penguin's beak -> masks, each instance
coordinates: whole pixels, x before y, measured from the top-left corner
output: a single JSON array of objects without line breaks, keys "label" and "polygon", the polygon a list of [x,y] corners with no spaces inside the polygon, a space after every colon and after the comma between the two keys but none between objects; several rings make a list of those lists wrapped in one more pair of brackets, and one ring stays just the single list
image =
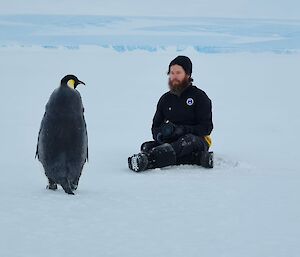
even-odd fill
[{"label": "penguin's beak", "polygon": [[86,85],[85,83],[79,80],[78,79],[77,84],[81,84]]}]

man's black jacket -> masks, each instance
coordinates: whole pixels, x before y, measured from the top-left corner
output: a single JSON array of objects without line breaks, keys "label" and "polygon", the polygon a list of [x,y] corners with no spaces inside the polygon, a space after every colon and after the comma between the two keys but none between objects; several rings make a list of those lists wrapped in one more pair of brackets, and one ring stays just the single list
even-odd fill
[{"label": "man's black jacket", "polygon": [[165,93],[160,99],[157,105],[157,109],[153,119],[152,130],[153,139],[157,141],[157,135],[160,131],[160,127],[164,122],[168,121],[178,125],[184,126],[185,132],[190,133],[202,137],[206,136],[210,134],[213,128],[212,115],[212,108],[211,101],[208,97],[205,92],[195,86],[191,85],[184,90],[180,96],[178,96],[170,92]]}]

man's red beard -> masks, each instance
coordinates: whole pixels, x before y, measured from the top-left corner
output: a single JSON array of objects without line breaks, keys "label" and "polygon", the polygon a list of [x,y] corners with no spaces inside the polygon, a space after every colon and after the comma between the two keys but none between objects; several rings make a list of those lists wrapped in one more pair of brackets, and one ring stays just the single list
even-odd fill
[{"label": "man's red beard", "polygon": [[168,82],[169,88],[173,93],[181,93],[185,88],[189,86],[191,82],[190,81],[189,77],[187,76],[181,81],[180,81],[176,79],[171,80],[170,77]]}]

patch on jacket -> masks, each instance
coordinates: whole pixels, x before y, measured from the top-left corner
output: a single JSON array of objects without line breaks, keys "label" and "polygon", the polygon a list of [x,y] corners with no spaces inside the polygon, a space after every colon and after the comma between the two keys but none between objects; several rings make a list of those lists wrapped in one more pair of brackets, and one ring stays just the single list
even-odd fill
[{"label": "patch on jacket", "polygon": [[188,98],[186,101],[186,102],[188,106],[192,106],[194,103],[194,99],[192,98]]}]

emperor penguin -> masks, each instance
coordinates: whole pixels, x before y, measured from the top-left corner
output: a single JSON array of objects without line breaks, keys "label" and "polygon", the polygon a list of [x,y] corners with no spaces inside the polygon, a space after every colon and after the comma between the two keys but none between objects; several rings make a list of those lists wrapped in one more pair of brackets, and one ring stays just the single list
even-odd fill
[{"label": "emperor penguin", "polygon": [[84,164],[88,159],[88,141],[87,128],[84,116],[84,109],[80,93],[75,88],[80,84],[86,84],[73,75],[66,75],[62,79],[58,88],[53,91],[46,105],[45,112],[41,124],[39,132],[36,152],[36,156],[42,164],[49,183],[47,189],[56,190],[58,184],[61,185],[65,192],[72,195],[77,188]]}]

